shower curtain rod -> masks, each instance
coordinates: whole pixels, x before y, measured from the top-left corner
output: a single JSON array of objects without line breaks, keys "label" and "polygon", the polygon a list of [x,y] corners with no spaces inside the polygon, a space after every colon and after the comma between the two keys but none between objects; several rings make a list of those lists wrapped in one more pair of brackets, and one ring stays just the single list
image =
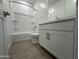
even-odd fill
[{"label": "shower curtain rod", "polygon": [[21,4],[29,7],[34,9],[34,11],[40,11],[38,10],[33,7],[20,2],[14,1],[9,1],[9,2]]}]

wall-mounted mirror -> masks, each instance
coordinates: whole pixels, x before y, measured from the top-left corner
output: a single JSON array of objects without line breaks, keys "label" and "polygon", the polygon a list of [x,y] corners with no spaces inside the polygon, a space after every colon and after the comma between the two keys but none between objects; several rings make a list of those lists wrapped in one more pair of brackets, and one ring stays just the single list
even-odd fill
[{"label": "wall-mounted mirror", "polygon": [[[72,17],[72,16],[76,16],[76,0],[48,0],[48,4],[49,6],[48,6],[48,10],[50,11],[48,13],[49,13],[49,20],[56,20],[56,17],[59,17],[59,18],[64,18],[64,17]],[[55,16],[56,16],[56,17]]]}]

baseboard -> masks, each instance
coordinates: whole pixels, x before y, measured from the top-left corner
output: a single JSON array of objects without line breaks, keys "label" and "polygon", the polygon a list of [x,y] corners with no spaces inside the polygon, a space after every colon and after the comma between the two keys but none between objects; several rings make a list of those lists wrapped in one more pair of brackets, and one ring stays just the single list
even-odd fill
[{"label": "baseboard", "polygon": [[44,49],[49,55],[50,53],[50,57],[51,56],[55,59],[59,59],[57,57],[47,50],[44,46],[39,43],[38,43],[40,47]]},{"label": "baseboard", "polygon": [[0,59],[9,59],[10,56],[0,56]]}]

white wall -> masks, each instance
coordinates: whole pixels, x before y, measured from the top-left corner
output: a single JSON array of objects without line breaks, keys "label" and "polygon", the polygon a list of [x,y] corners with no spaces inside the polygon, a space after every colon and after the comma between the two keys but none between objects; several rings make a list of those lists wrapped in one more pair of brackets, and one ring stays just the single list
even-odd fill
[{"label": "white wall", "polygon": [[[35,3],[35,7],[38,11],[37,16],[36,14],[35,18],[38,23],[42,23],[48,21],[48,0],[38,0],[36,4]],[[40,4],[44,4],[45,6],[45,8],[41,7]]]},{"label": "white wall", "polygon": [[[23,32],[27,33],[25,32],[31,32],[32,30],[32,24],[31,23],[33,19],[33,8],[31,8],[27,6],[20,4],[15,3],[11,3],[11,5],[13,16],[12,21],[13,19],[13,30],[14,28],[13,33],[25,33]],[[29,3],[25,2],[26,5],[31,5]]]},{"label": "white wall", "polygon": [[[34,23],[35,21],[33,28],[36,26],[36,32],[39,32],[39,25],[37,24],[43,23],[48,21],[48,0],[37,0],[36,5],[35,3],[35,7],[38,11],[37,10],[33,19]],[[42,7],[41,4],[45,5]]]},{"label": "white wall", "polygon": [[[38,13],[39,14],[37,14],[33,17],[20,15],[19,13],[19,15],[15,14],[14,15],[14,21],[16,18],[17,22],[17,23],[12,26],[16,28],[13,33],[18,33],[25,32],[29,32],[33,31],[32,28],[33,26],[31,25],[35,25],[36,23],[36,25],[39,23],[46,22],[48,19],[48,0],[38,0],[35,5],[35,8],[39,10]],[[33,13],[32,9],[20,4],[13,3],[11,6],[12,6],[13,12],[17,12],[22,14],[29,15],[33,16],[34,11]],[[46,7],[44,8],[43,9],[40,5],[40,3],[44,3]],[[35,20],[35,24],[32,24],[32,21]],[[38,29],[35,30],[38,32]],[[26,4],[28,4],[27,2]],[[28,9],[27,10],[27,8],[28,8]],[[16,17],[15,18],[15,16],[16,16]],[[13,23],[14,23],[14,22],[13,21]],[[37,27],[38,27],[39,26],[37,26]]]},{"label": "white wall", "polygon": [[14,33],[15,33],[28,32],[32,31],[31,30],[32,25],[31,22],[33,19],[33,17],[31,16],[25,15],[27,16],[21,15],[17,14],[19,15],[15,14],[14,17],[16,18],[13,18],[17,21],[15,25],[14,23]]}]

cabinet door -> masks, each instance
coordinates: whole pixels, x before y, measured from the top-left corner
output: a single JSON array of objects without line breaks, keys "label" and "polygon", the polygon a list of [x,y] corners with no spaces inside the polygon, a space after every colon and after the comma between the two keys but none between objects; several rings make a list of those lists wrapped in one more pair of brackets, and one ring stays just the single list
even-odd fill
[{"label": "cabinet door", "polygon": [[3,33],[3,29],[2,20],[0,18],[0,56],[3,56],[4,54],[4,44]]},{"label": "cabinet door", "polygon": [[46,47],[46,48],[50,53],[54,55],[60,59],[73,59],[73,32],[66,32],[60,31],[62,32],[58,31],[45,31],[48,32],[50,35],[50,39],[47,44]]},{"label": "cabinet door", "polygon": [[44,38],[46,38],[45,31],[44,30],[40,30],[39,42],[39,44],[43,46],[44,47],[46,47],[47,44],[47,40]]}]

